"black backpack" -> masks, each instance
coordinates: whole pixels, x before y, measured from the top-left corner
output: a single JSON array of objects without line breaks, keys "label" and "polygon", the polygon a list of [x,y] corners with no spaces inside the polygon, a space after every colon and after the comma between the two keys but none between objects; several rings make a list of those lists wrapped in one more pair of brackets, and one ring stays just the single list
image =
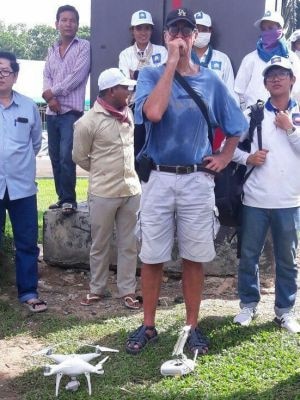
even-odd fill
[{"label": "black backpack", "polygon": [[[243,186],[255,167],[252,167],[246,174],[247,167],[232,161],[231,161],[225,169],[215,177],[215,192],[216,204],[219,214],[219,218],[221,225],[231,227],[238,227],[241,223],[241,209],[243,193]],[[250,152],[251,148],[251,143],[253,139],[253,133],[257,127],[258,143],[259,150],[262,148],[261,128],[261,124],[264,117],[264,102],[258,99],[257,103],[249,107],[251,111],[250,114],[250,119],[249,132],[248,136],[244,141],[239,143],[238,147],[244,151]]]}]

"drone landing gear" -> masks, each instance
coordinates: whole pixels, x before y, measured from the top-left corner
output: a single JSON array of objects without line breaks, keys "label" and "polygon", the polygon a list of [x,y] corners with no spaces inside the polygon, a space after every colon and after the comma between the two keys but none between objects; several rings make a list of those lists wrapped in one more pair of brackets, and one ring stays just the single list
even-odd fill
[{"label": "drone landing gear", "polygon": [[58,397],[59,387],[61,379],[63,375],[62,373],[57,373],[56,378],[56,390],[55,394],[57,398]]},{"label": "drone landing gear", "polygon": [[91,383],[90,374],[89,372],[85,372],[86,380],[87,378],[88,390],[90,396],[92,394]]}]

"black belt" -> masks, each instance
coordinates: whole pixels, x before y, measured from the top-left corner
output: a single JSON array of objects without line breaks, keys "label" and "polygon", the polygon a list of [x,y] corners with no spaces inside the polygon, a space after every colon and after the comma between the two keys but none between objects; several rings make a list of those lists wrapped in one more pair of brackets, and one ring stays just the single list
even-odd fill
[{"label": "black belt", "polygon": [[76,110],[71,110],[61,115],[73,115],[79,118],[79,117],[83,116],[84,113],[80,111]]},{"label": "black belt", "polygon": [[162,172],[168,172],[178,174],[188,174],[199,171],[201,172],[205,172],[213,175],[217,175],[217,173],[216,172],[205,167],[205,166],[201,164],[197,164],[185,166],[176,165],[178,166],[161,165],[157,165],[153,163],[152,168],[152,170],[154,170]]}]

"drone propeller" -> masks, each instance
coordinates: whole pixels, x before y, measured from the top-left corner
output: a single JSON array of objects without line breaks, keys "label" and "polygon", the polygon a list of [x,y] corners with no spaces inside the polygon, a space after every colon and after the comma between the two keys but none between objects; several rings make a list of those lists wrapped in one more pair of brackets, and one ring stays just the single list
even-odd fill
[{"label": "drone propeller", "polygon": [[68,343],[65,341],[52,346],[49,346],[40,350],[36,352],[32,353],[32,356],[47,355],[51,355],[53,352],[53,350],[65,343]]},{"label": "drone propeller", "polygon": [[102,352],[119,352],[119,350],[114,349],[102,346],[97,345],[93,345],[87,344],[84,346],[91,347],[92,347],[96,349],[96,353],[97,351]]},{"label": "drone propeller", "polygon": [[[38,351],[33,353],[32,356],[47,356],[53,354],[53,350],[62,345],[62,344],[69,343],[68,341],[64,341],[55,345],[44,348]],[[114,349],[98,345],[84,344],[84,346],[95,348],[96,352],[100,352],[98,353],[105,352],[119,352],[119,350]]]},{"label": "drone propeller", "polygon": [[33,353],[32,352],[32,356],[47,355],[53,354],[52,353],[53,347],[48,347],[44,348],[40,350]]}]

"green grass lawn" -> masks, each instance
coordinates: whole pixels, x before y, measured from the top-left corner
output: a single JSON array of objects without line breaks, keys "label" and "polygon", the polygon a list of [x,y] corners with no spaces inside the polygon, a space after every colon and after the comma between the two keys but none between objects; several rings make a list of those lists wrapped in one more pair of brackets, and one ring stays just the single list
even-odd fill
[{"label": "green grass lawn", "polygon": [[[4,337],[25,336],[35,337],[44,342],[45,346],[69,341],[55,350],[63,353],[74,352],[90,352],[89,348],[78,345],[77,341],[113,347],[119,349],[120,353],[110,353],[110,358],[104,366],[104,376],[92,375],[93,396],[88,396],[85,376],[80,377],[81,385],[77,393],[66,392],[64,388],[68,380],[65,376],[62,380],[59,398],[63,400],[71,399],[112,400],[182,400],[186,399],[243,400],[279,400],[300,399],[300,377],[299,339],[277,328],[270,322],[256,322],[249,328],[238,327],[232,323],[232,316],[209,316],[209,310],[202,316],[201,325],[205,332],[209,333],[211,344],[210,354],[200,358],[194,373],[180,378],[165,378],[160,375],[160,367],[163,361],[170,359],[173,347],[177,338],[177,333],[183,324],[184,307],[180,304],[169,310],[159,310],[157,324],[160,335],[158,343],[147,347],[140,355],[132,356],[125,353],[124,346],[128,333],[138,325],[141,316],[119,317],[100,320],[95,316],[95,321],[84,322],[72,317],[59,319],[49,312],[43,315],[29,317],[24,321],[17,312],[6,304],[0,302],[0,330]],[[43,377],[42,366],[50,362],[44,358],[23,360],[32,366],[26,373],[9,383],[18,391],[23,394],[22,400],[54,399],[55,377]]]},{"label": "green grass lawn", "polygon": [[[232,322],[233,315],[214,315],[212,310],[206,307],[201,315],[201,327],[211,340],[210,354],[200,358],[194,373],[181,378],[165,378],[160,375],[160,365],[170,358],[179,330],[183,326],[184,306],[179,305],[158,311],[157,326],[160,336],[158,343],[150,346],[137,356],[131,356],[125,353],[124,346],[128,334],[140,324],[142,314],[133,314],[128,317],[121,316],[99,319],[96,314],[91,321],[84,321],[72,316],[59,317],[49,310],[46,314],[25,316],[23,311],[11,301],[0,299],[0,349],[9,341],[16,340],[16,351],[22,356],[23,347],[34,338],[46,346],[67,342],[55,350],[63,353],[74,352],[90,352],[89,348],[79,346],[78,342],[98,344],[119,349],[120,353],[110,354],[110,358],[104,366],[105,375],[92,375],[92,396],[88,395],[85,377],[80,377],[81,385],[77,393],[67,392],[64,388],[68,380],[63,376],[59,397],[62,400],[195,400],[289,400],[300,399],[300,365],[299,338],[278,329],[272,322],[258,319],[248,328],[235,326]],[[28,370],[16,378],[12,378],[9,382],[1,380],[0,370],[0,400],[1,396],[1,386],[4,384],[19,394],[18,400],[49,400],[55,398],[55,376],[44,377],[42,366],[52,361],[43,358],[28,357],[23,360]],[[40,232],[42,223],[42,214],[52,202],[56,201],[53,180],[40,178],[38,200]],[[78,200],[86,199],[87,179],[77,179]],[[9,235],[9,225],[7,231]]]}]

